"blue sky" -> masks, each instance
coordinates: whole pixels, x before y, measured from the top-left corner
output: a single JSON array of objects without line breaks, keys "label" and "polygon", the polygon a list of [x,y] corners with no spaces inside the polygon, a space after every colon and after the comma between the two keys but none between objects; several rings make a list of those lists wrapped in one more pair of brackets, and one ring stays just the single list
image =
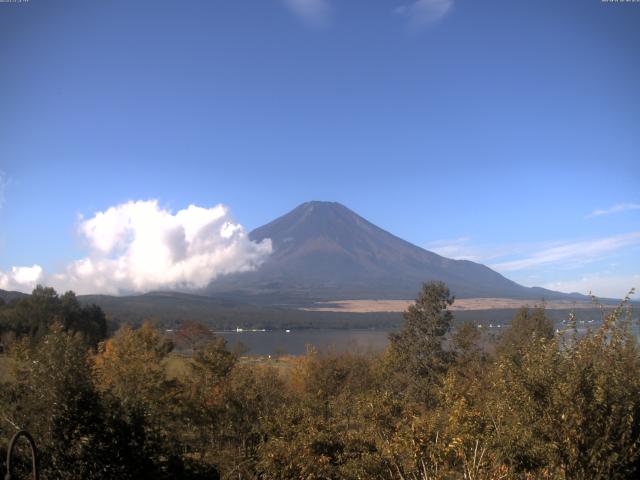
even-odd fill
[{"label": "blue sky", "polygon": [[[640,281],[640,4],[583,1],[365,0],[110,1],[32,0],[0,4],[0,288],[28,289],[34,279],[82,291],[82,279],[90,278],[90,290],[109,289],[109,275],[127,276],[126,288],[162,287],[164,282],[134,252],[153,251],[140,241],[145,231],[165,234],[162,218],[179,230],[200,214],[201,225],[236,225],[235,234],[215,244],[225,252],[224,269],[214,257],[203,262],[205,271],[217,273],[252,267],[262,251],[242,235],[307,200],[339,201],[378,225],[414,243],[449,256],[482,261],[522,284],[619,297]],[[179,281],[189,283],[189,274],[198,275],[202,252],[188,242],[187,264],[175,266],[169,251],[165,267],[175,267]],[[102,250],[95,231],[114,241]],[[191,205],[202,207],[201,213],[177,215]],[[141,263],[148,268],[141,277],[131,265]],[[228,207],[223,213],[212,208],[220,203]],[[116,223],[121,230],[104,232]]]}]

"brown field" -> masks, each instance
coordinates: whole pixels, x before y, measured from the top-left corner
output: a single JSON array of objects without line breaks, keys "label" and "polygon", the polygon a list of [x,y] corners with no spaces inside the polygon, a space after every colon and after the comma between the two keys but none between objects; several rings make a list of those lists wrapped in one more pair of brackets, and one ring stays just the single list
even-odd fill
[{"label": "brown field", "polygon": [[[373,300],[347,300],[327,302],[318,302],[316,306],[302,309],[309,311],[344,312],[361,313],[384,312],[403,312],[414,300]],[[523,300],[500,298],[469,298],[465,299],[457,299],[451,308],[453,311],[472,310],[516,309],[524,306],[531,306],[541,303],[530,300]],[[569,310],[573,309],[592,308],[595,306],[590,302],[560,301],[544,302],[547,309],[564,309]]]}]

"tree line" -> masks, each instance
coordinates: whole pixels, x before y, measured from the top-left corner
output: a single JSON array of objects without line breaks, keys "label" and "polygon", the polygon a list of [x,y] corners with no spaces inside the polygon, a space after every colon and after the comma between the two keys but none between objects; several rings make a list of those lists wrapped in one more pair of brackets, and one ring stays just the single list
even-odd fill
[{"label": "tree line", "polygon": [[[8,366],[0,394],[0,434],[3,445],[19,427],[30,431],[40,446],[44,479],[420,479],[617,479],[636,478],[640,473],[640,351],[632,327],[632,313],[628,300],[605,316],[602,326],[580,335],[571,316],[564,332],[557,334],[543,307],[522,308],[497,342],[487,347],[482,331],[470,322],[452,329],[451,295],[444,283],[426,283],[415,303],[404,312],[404,326],[390,337],[390,345],[382,354],[309,350],[307,355],[275,363],[250,362],[229,350],[223,339],[209,334],[207,329],[190,322],[172,341],[147,322],[137,329],[125,325],[110,336],[102,311],[75,305],[71,293],[59,296],[49,289],[39,289],[28,299],[0,307],[0,323],[8,352],[2,359]],[[174,341],[187,341],[194,355],[180,361],[179,375],[175,371]]]}]

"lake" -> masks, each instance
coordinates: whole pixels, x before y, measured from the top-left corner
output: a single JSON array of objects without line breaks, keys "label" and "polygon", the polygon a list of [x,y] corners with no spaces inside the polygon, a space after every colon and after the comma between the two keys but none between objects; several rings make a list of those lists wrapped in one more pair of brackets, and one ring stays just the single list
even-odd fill
[{"label": "lake", "polygon": [[[319,349],[332,349],[337,352],[354,351],[364,352],[371,351],[378,352],[384,350],[389,343],[388,336],[392,329],[366,330],[348,329],[291,329],[290,331],[282,330],[254,331],[250,330],[234,331],[217,331],[216,334],[226,339],[230,349],[241,343],[246,347],[246,355],[271,355],[278,354],[301,355],[305,353],[309,344]],[[482,327],[483,332],[491,337],[498,337],[509,324],[496,322],[481,321],[476,324]],[[583,320],[577,320],[578,334],[583,335],[587,330],[597,328],[601,323],[600,319],[585,316]],[[569,327],[561,321],[556,321],[555,325],[559,332]],[[634,320],[632,330],[636,335],[640,335],[638,331],[638,320]]]}]

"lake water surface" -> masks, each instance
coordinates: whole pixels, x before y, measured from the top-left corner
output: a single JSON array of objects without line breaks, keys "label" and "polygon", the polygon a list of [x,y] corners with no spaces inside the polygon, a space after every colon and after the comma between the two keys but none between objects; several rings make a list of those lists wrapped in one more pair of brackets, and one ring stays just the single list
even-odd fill
[{"label": "lake water surface", "polygon": [[[276,354],[301,355],[306,353],[308,346],[312,346],[319,350],[330,349],[338,353],[349,351],[365,352],[369,351],[378,352],[384,350],[389,343],[388,334],[394,330],[384,329],[377,330],[305,329],[291,329],[290,331],[284,330],[254,331],[249,330],[237,331],[219,331],[214,333],[226,339],[231,350],[240,343],[246,347],[246,355],[272,355]],[[484,333],[494,338],[500,335],[508,325],[499,323],[482,322],[478,324]],[[587,319],[577,322],[578,335],[582,335],[588,331],[599,327],[601,323],[599,319]],[[557,334],[568,328],[566,324],[556,321]],[[640,334],[638,330],[638,320],[635,320],[632,331],[640,338]]]}]

